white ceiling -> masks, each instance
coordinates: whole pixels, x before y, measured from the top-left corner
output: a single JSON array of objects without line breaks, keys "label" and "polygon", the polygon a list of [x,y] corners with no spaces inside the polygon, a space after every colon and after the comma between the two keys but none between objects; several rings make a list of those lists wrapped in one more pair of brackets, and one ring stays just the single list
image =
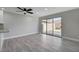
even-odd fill
[{"label": "white ceiling", "polygon": [[[57,13],[70,10],[77,8],[75,7],[26,7],[28,10],[28,8],[32,8],[34,13],[33,15],[29,14],[26,15],[36,16],[39,17],[48,15]],[[3,7],[4,9],[4,11],[15,13],[24,15],[23,14],[23,12],[15,12],[17,11],[21,11],[15,7]]]}]

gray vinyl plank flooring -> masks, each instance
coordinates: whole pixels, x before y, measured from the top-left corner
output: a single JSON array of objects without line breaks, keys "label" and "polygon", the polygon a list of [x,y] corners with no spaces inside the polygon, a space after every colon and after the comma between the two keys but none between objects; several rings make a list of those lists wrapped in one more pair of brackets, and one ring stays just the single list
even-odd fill
[{"label": "gray vinyl plank flooring", "polygon": [[2,46],[2,51],[0,52],[79,52],[79,42],[75,42],[67,39],[64,39],[52,36],[41,34],[35,34],[27,36],[16,38],[4,40],[3,47]]}]

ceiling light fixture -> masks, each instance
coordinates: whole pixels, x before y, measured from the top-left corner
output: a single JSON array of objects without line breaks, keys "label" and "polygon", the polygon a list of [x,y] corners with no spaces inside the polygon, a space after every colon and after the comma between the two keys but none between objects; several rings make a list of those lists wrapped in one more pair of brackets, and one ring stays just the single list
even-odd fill
[{"label": "ceiling light fixture", "polygon": [[48,10],[46,7],[44,10]]},{"label": "ceiling light fixture", "polygon": [[36,12],[36,14],[39,14],[39,12]]}]

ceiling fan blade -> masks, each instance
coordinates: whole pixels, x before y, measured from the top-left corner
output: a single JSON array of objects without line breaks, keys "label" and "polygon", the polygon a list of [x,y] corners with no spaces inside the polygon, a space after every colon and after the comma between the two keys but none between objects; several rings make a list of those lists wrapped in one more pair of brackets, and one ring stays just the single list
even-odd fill
[{"label": "ceiling fan blade", "polygon": [[23,11],[25,10],[19,7],[16,7],[19,9]]},{"label": "ceiling fan blade", "polygon": [[32,14],[34,13],[32,12],[26,12]]},{"label": "ceiling fan blade", "polygon": [[27,9],[27,11],[32,11],[32,9]]}]

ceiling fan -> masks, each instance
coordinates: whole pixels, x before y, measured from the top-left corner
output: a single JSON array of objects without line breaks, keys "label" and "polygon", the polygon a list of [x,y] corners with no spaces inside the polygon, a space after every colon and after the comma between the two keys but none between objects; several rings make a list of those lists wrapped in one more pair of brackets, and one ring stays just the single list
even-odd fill
[{"label": "ceiling fan", "polygon": [[32,10],[33,11],[31,8],[27,9],[26,8],[17,7],[17,8],[22,11],[15,11],[18,12],[24,12],[24,14],[29,13],[29,14],[33,14]]}]

